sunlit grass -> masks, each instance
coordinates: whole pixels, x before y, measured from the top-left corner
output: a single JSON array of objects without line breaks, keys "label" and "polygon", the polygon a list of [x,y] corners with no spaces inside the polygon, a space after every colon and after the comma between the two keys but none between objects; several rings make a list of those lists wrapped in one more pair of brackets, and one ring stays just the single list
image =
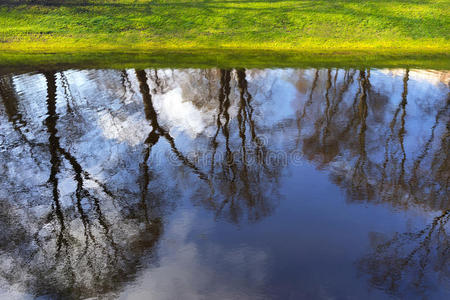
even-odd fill
[{"label": "sunlit grass", "polygon": [[92,0],[53,0],[60,5],[16,5],[27,0],[4,0],[10,2],[0,6],[0,50],[11,53],[75,53],[89,51],[130,52],[150,52],[163,49],[174,50],[206,49],[265,50],[292,51],[307,54],[346,54],[365,53],[375,55],[447,55],[450,51],[450,0],[395,0],[391,1],[371,0],[313,0],[293,1],[175,0],[112,0],[108,1]]}]

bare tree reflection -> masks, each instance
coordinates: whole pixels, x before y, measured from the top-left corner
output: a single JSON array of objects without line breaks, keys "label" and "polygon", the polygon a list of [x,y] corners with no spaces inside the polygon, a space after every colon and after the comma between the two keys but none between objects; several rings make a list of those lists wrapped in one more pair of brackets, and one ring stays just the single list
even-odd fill
[{"label": "bare tree reflection", "polygon": [[[450,265],[448,225],[449,216],[448,187],[450,165],[448,151],[450,143],[449,132],[449,99],[436,111],[434,124],[430,128],[429,136],[423,144],[417,143],[418,151],[415,157],[406,147],[409,70],[404,70],[403,85],[400,101],[392,113],[392,118],[385,121],[384,115],[389,115],[386,96],[372,90],[370,80],[370,71],[358,70],[356,92],[352,95],[347,92],[355,74],[349,72],[344,76],[340,87],[335,87],[336,92],[330,96],[331,78],[331,70],[325,76],[326,82],[323,88],[323,97],[318,96],[313,103],[311,96],[307,99],[298,118],[304,126],[298,126],[299,133],[309,124],[313,125],[309,135],[299,134],[303,139],[302,144],[304,156],[317,163],[320,168],[328,168],[332,165],[343,165],[343,172],[339,168],[331,173],[333,180],[347,191],[352,201],[385,202],[397,207],[404,208],[419,205],[422,209],[440,211],[429,226],[416,232],[395,234],[393,238],[380,240],[378,233],[370,235],[374,245],[374,251],[358,262],[359,270],[369,275],[371,285],[393,295],[406,296],[410,293],[420,293],[425,297],[426,291],[433,288],[437,279],[446,280],[450,277]],[[311,86],[311,95],[316,90],[320,76],[317,70]],[[347,93],[346,99],[353,98],[349,106],[341,97]],[[323,108],[313,111],[313,104]],[[311,119],[307,124],[304,120],[307,116]],[[439,127],[440,139],[435,135]]]},{"label": "bare tree reflection", "polygon": [[372,285],[393,295],[406,295],[411,292],[416,291],[424,297],[426,297],[427,291],[432,290],[439,280],[447,280],[450,276],[450,236],[447,231],[450,214],[450,210],[446,210],[434,218],[431,224],[422,230],[414,232],[395,234],[392,239],[386,241],[377,239],[377,235],[372,234],[372,241],[374,249],[372,253],[358,261],[358,267],[360,271],[368,274]]},{"label": "bare tree reflection", "polygon": [[[241,222],[243,218],[247,218],[251,221],[255,221],[271,213],[275,205],[276,186],[282,164],[268,163],[269,158],[269,152],[263,142],[258,139],[258,134],[264,134],[264,130],[258,130],[254,117],[254,109],[252,105],[252,97],[249,91],[244,68],[236,70],[217,70],[218,78],[208,72],[203,72],[204,81],[200,78],[189,78],[205,86],[209,95],[217,95],[217,114],[214,122],[215,126],[214,133],[203,149],[208,164],[189,159],[176,145],[175,140],[169,133],[169,128],[163,128],[158,119],[158,114],[153,105],[152,95],[165,94],[170,79],[165,74],[158,75],[158,71],[135,71],[144,103],[145,115],[152,128],[145,142],[146,148],[144,152],[143,173],[149,172],[148,163],[151,149],[162,137],[168,142],[172,152],[182,165],[203,181],[204,185],[196,184],[198,189],[193,200],[214,211],[218,218],[224,218],[235,223]],[[235,118],[230,115],[231,106],[237,105],[237,114]],[[218,93],[211,91],[215,78],[218,82]],[[238,91],[238,99],[232,98],[231,93],[235,87]],[[212,99],[203,98],[205,106],[211,106]],[[148,181],[143,181],[143,195],[146,195]],[[196,100],[198,106],[204,105],[200,100]],[[152,82],[152,90],[148,82]]]},{"label": "bare tree reflection", "polygon": [[[14,87],[13,80],[11,76],[2,76],[0,79],[0,99],[2,99],[5,108],[5,112],[8,117],[9,122],[13,125],[13,129],[30,148],[32,152],[36,147],[45,147],[44,143],[40,143],[30,140],[27,135],[27,122],[19,111],[19,104],[16,93]],[[34,160],[38,163],[40,162],[37,159]]]},{"label": "bare tree reflection", "polygon": [[169,132],[159,125],[158,120],[157,114],[153,106],[150,90],[147,83],[147,79],[145,71],[141,70],[136,72],[139,83],[140,89],[144,102],[144,107],[146,119],[150,121],[152,129],[145,141],[145,143],[147,146],[144,162],[146,164],[149,156],[149,152],[152,146],[156,144],[160,137],[164,137],[170,145],[173,152],[182,163],[186,166],[192,169],[201,179],[206,180],[207,176],[204,174],[191,162],[180,152],[176,146],[174,138],[170,134]]},{"label": "bare tree reflection", "polygon": [[[8,191],[0,193],[0,242],[1,276],[34,294],[78,298],[113,293],[136,274],[143,257],[151,256],[161,234],[165,206],[186,194],[193,201],[213,211],[216,216],[237,224],[245,220],[258,221],[272,213],[279,201],[280,179],[290,153],[300,149],[304,159],[329,172],[333,181],[348,193],[348,200],[353,202],[386,203],[401,209],[417,206],[426,211],[442,212],[426,229],[413,233],[396,234],[390,241],[377,242],[374,252],[360,261],[360,270],[370,275],[373,286],[398,295],[411,284],[420,290],[429,284],[430,269],[448,279],[449,159],[449,99],[444,103],[439,98],[428,114],[434,123],[420,133],[424,141],[414,141],[411,148],[409,131],[419,130],[410,124],[412,102],[410,70],[404,72],[397,99],[377,87],[370,70],[312,70],[307,80],[302,77],[300,86],[305,87],[295,112],[270,122],[261,113],[266,104],[275,102],[270,91],[263,95],[265,80],[254,80],[255,71],[241,69],[185,70],[89,71],[85,84],[92,84],[88,99],[78,96],[69,72],[45,72],[39,76],[44,79],[46,98],[41,104],[45,120],[25,111],[11,75],[0,78],[1,117],[8,135],[0,153],[4,165],[2,186]],[[162,107],[173,97],[182,97],[180,107],[194,109],[206,120],[195,134],[183,136]],[[166,149],[173,160],[158,164],[153,155]],[[99,92],[107,94],[105,107],[98,107],[94,99]],[[7,176],[14,173],[24,174],[23,178]],[[111,161],[106,167],[95,160]],[[118,135],[111,134],[115,126],[120,129]],[[101,125],[102,117],[113,121]],[[13,272],[6,266],[14,266],[19,271]],[[117,188],[117,177],[124,181]],[[26,168],[33,170],[25,178]],[[83,117],[91,112],[92,120]],[[126,139],[133,134],[133,143]]]},{"label": "bare tree reflection", "polygon": [[[104,183],[96,179],[87,171],[73,154],[61,144],[60,137],[65,132],[58,126],[57,99],[57,73],[44,72],[47,86],[47,99],[46,103],[47,117],[44,122],[48,136],[49,170],[48,186],[51,191],[51,210],[41,217],[37,216],[25,206],[18,205],[11,207],[7,200],[1,200],[5,220],[10,220],[2,228],[3,233],[13,238],[9,241],[2,238],[1,248],[3,255],[16,253],[12,256],[3,256],[15,269],[14,273],[3,268],[8,266],[3,264],[0,270],[3,277],[27,290],[34,295],[47,295],[58,298],[83,298],[112,293],[136,274],[141,259],[153,249],[161,234],[162,224],[161,215],[152,215],[150,219],[146,218],[147,227],[141,228],[141,214],[135,215],[141,209],[133,208],[133,201],[123,202],[114,201],[115,197],[119,199],[124,197],[113,194]],[[71,203],[66,202],[70,199],[61,196],[62,186],[61,180],[71,173],[76,184]],[[20,115],[14,102],[2,95],[11,112],[7,115],[16,116]],[[19,216],[27,211],[27,225],[23,225]],[[46,154],[35,151],[37,156],[44,158]],[[15,118],[10,118],[14,127],[17,123]],[[13,220],[20,220],[12,227]],[[33,203],[34,199],[30,199],[29,206]]]},{"label": "bare tree reflection", "polygon": [[[391,119],[383,117],[389,115],[387,95],[382,95],[371,88],[369,70],[347,71],[339,86],[334,87],[335,92],[331,94],[331,86],[340,82],[332,79],[331,70],[322,72],[325,84],[321,86],[317,83],[322,79],[317,69],[310,88],[310,95],[305,101],[297,116],[297,124],[302,150],[306,158],[316,163],[321,168],[330,168],[332,179],[347,191],[350,201],[385,202],[396,207],[405,208],[419,205],[422,209],[440,212],[429,226],[416,232],[395,234],[393,238],[380,241],[378,234],[371,234],[375,250],[358,262],[359,270],[369,275],[371,285],[397,296],[420,293],[425,297],[427,291],[437,284],[437,278],[447,281],[450,276],[450,259],[448,227],[449,213],[448,188],[450,167],[448,150],[450,145],[449,128],[449,98],[436,111],[434,123],[428,132],[421,133],[428,136],[423,144],[417,143],[415,152],[407,151],[406,139],[408,126],[407,122],[409,70],[404,70],[403,85],[400,101],[393,111]],[[357,86],[355,91],[352,95],[349,89],[356,75]]]},{"label": "bare tree reflection", "polygon": [[[403,89],[400,102],[393,113],[391,121],[384,119],[388,114],[388,96],[375,91],[371,87],[369,70],[347,71],[341,80],[336,80],[340,86],[334,87],[335,93],[330,92],[332,84],[332,72],[327,70],[326,83],[323,88],[323,96],[312,97],[320,79],[319,72],[315,72],[310,94],[300,111],[297,121],[298,130],[303,153],[306,158],[317,163],[320,168],[324,168],[341,163],[345,165],[345,170],[336,169],[331,175],[335,182],[346,190],[353,201],[387,202],[396,206],[422,205],[427,208],[440,209],[448,209],[448,182],[449,178],[448,167],[448,153],[439,149],[448,149],[448,129],[441,134],[441,147],[431,146],[437,142],[436,128],[448,127],[449,100],[436,114],[435,123],[432,127],[429,138],[416,158],[408,157],[405,142],[407,123],[408,87],[409,73],[406,69],[403,80]],[[350,88],[356,74],[356,91],[352,94]],[[383,151],[384,160],[379,161],[378,156]],[[427,160],[427,167],[423,165]],[[306,129],[310,132],[305,134]]]},{"label": "bare tree reflection", "polygon": [[[216,129],[211,141],[212,152],[211,165],[209,172],[213,184],[209,198],[202,202],[215,211],[217,217],[223,217],[235,223],[239,223],[244,217],[251,221],[256,221],[270,214],[276,205],[278,177],[280,176],[283,162],[275,161],[270,161],[270,152],[265,144],[259,137],[265,134],[264,130],[259,129],[254,118],[254,109],[252,105],[252,96],[249,91],[245,68],[235,70],[220,70],[220,81],[218,99],[218,110],[216,118]],[[229,113],[231,102],[230,96],[233,74],[236,79],[236,86],[239,92],[237,103],[237,114],[236,119],[231,119]],[[218,151],[221,147],[222,151],[218,156]]]}]

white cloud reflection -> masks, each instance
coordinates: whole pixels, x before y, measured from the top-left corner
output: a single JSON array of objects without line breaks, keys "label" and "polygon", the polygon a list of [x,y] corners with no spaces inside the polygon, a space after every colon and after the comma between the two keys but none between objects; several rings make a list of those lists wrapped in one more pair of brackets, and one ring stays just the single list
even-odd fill
[{"label": "white cloud reflection", "polygon": [[204,236],[193,232],[208,232],[214,224],[212,220],[207,224],[199,225],[198,217],[194,211],[183,211],[175,216],[173,221],[169,226],[161,242],[157,255],[159,259],[157,265],[145,269],[132,286],[127,287],[120,295],[119,299],[182,299],[186,300],[193,299],[264,299],[262,290],[266,281],[267,272],[268,254],[262,250],[243,245],[229,249],[202,238]]}]

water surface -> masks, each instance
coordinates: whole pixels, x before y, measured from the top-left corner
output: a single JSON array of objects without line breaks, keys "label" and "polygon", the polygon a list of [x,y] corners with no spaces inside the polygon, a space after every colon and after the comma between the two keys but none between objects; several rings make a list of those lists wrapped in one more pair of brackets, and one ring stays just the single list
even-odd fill
[{"label": "water surface", "polygon": [[344,299],[416,298],[444,299],[450,297],[449,203],[449,73],[429,70],[369,69],[128,69],[124,70],[71,70],[2,75],[0,84],[0,298],[21,299],[83,299],[92,297],[130,299]]}]

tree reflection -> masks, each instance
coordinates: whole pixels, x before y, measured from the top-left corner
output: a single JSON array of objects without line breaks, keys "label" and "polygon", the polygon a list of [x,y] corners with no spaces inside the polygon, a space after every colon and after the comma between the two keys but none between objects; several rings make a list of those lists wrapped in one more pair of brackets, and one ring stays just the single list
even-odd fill
[{"label": "tree reflection", "polygon": [[417,291],[425,297],[428,291],[433,289],[439,280],[445,280],[450,277],[450,258],[449,254],[450,240],[450,236],[447,231],[450,214],[450,210],[446,210],[439,215],[435,217],[430,225],[420,231],[396,234],[389,240],[377,240],[376,235],[372,235],[374,251],[359,261],[358,266],[360,271],[368,274],[372,285],[393,295],[407,295],[413,291]]},{"label": "tree reflection", "polygon": [[[317,70],[312,85],[310,95],[298,114],[297,123],[299,134],[299,143],[306,158],[317,163],[320,168],[328,168],[332,165],[341,164],[344,169],[335,169],[331,174],[333,180],[347,191],[351,200],[356,201],[387,202],[395,206],[406,208],[411,205],[419,205],[434,209],[446,209],[448,205],[447,193],[449,176],[448,169],[448,153],[440,149],[448,149],[448,122],[449,104],[448,100],[436,113],[435,122],[431,128],[427,142],[423,144],[418,143],[416,147],[422,147],[415,159],[406,149],[405,143],[407,123],[408,90],[409,70],[405,71],[400,102],[393,112],[390,120],[385,118],[390,115],[388,95],[383,95],[371,88],[370,70],[347,71],[333,93],[331,92],[332,74],[328,69],[322,96],[311,97],[317,88],[319,77]],[[357,85],[354,94],[349,89],[356,74]],[[435,134],[439,127],[441,138],[441,146],[436,146],[438,139]]]},{"label": "tree reflection", "polygon": [[[385,202],[393,206],[405,209],[415,206],[438,213],[430,225],[420,231],[396,234],[390,239],[382,238],[377,234],[371,235],[375,250],[358,262],[359,270],[369,275],[371,285],[397,296],[406,296],[410,293],[421,293],[426,297],[426,291],[433,288],[438,278],[444,280],[450,276],[449,236],[447,232],[449,216],[448,187],[450,165],[448,151],[450,141],[449,130],[449,99],[440,99],[435,102],[441,106],[436,111],[433,123],[429,132],[420,132],[427,136],[424,143],[415,140],[415,151],[407,150],[409,70],[405,70],[402,82],[403,86],[398,105],[390,112],[388,95],[384,95],[372,89],[369,70],[347,71],[339,85],[333,89],[338,92],[331,93],[332,72],[328,69],[323,77],[326,83],[322,87],[322,94],[314,98],[315,102],[311,101],[313,93],[320,94],[316,89],[321,76],[317,70],[310,88],[310,95],[301,108],[297,121],[302,150],[305,156],[322,168],[330,169],[332,178],[335,182],[346,190],[351,201],[362,201],[374,203]],[[348,90],[356,74],[357,86],[353,94]],[[343,94],[347,100],[342,101]],[[309,122],[304,121],[309,116]],[[309,134],[302,133],[308,130]]]},{"label": "tree reflection", "polygon": [[33,153],[33,151],[46,146],[44,143],[40,143],[30,140],[27,135],[27,122],[22,115],[19,110],[19,105],[18,96],[15,90],[13,82],[12,76],[2,76],[0,79],[0,98],[2,100],[8,120],[12,125],[15,132],[20,136],[21,140],[29,146],[32,152],[31,154],[35,162],[39,164],[39,159],[37,159]]},{"label": "tree reflection", "polygon": [[[234,149],[231,149],[230,134],[231,127],[229,111],[230,103],[231,70],[221,70],[219,98],[219,110],[216,118],[217,129],[212,141],[213,153],[210,173],[216,182],[216,189],[212,191],[211,197],[217,216],[224,216],[237,224],[241,218],[246,215],[250,221],[255,221],[270,214],[276,204],[274,200],[277,192],[277,182],[280,175],[283,162],[270,161],[270,151],[266,148],[265,141],[258,139],[259,135],[263,136],[264,132],[258,128],[253,116],[252,97],[248,90],[248,84],[244,69],[237,69],[235,73],[239,92],[238,109],[236,118],[238,135],[235,139]],[[225,153],[221,162],[216,161],[216,152],[219,145],[218,137],[221,132],[224,138],[223,144]],[[217,162],[221,166],[220,168],[214,169]],[[221,191],[221,196],[217,195],[217,190]]]},{"label": "tree reflection", "polygon": [[[141,259],[153,249],[161,234],[162,224],[161,215],[145,216],[147,227],[142,227],[140,210],[132,199],[126,202],[116,201],[130,195],[114,195],[104,183],[94,177],[84,169],[78,158],[62,145],[60,136],[65,132],[58,123],[59,117],[57,110],[57,74],[52,72],[44,72],[47,87],[46,116],[44,123],[48,137],[49,167],[48,186],[50,190],[51,203],[43,201],[41,206],[32,207],[36,199],[30,198],[28,203],[17,202],[13,207],[6,198],[0,201],[3,208],[2,219],[7,221],[2,228],[3,236],[11,236],[10,240],[2,239],[1,248],[4,261],[0,269],[3,277],[34,295],[48,295],[59,298],[82,298],[113,293],[125,282],[135,275]],[[12,97],[13,93],[5,94],[9,87],[2,81],[2,96],[10,121],[15,129],[22,130],[26,123],[19,127],[17,98]],[[67,195],[67,180],[72,173],[75,186],[73,194]],[[11,197],[15,197],[15,190],[26,183],[11,183]],[[34,154],[42,160],[47,156],[41,149],[34,149]],[[33,186],[45,197],[46,186]],[[19,215],[27,214],[27,220],[21,220]],[[42,215],[36,211],[47,211],[47,205],[50,209]],[[14,266],[14,272],[9,271],[8,266]]]},{"label": "tree reflection", "polygon": [[[170,134],[169,132],[159,125],[158,118],[157,114],[153,106],[152,100],[149,87],[148,87],[146,74],[144,70],[141,70],[136,72],[137,77],[139,82],[140,89],[143,99],[144,103],[144,107],[146,119],[151,123],[152,129],[145,141],[146,147],[145,155],[144,164],[146,164],[149,156],[149,152],[151,149],[151,147],[157,143],[160,137],[164,137],[170,145],[173,152],[182,163],[186,166],[192,169],[201,179],[206,180],[206,176],[191,162],[180,152],[176,146],[174,138]],[[158,84],[158,79],[156,81]]]},{"label": "tree reflection", "polygon": [[[96,129],[85,116],[85,112],[96,110],[91,103],[72,93],[69,75],[64,72],[45,72],[39,75],[45,85],[46,103],[40,106],[44,117],[38,130],[27,121],[35,122],[32,115],[24,117],[19,104],[21,100],[15,90],[12,77],[2,77],[0,93],[6,117],[15,135],[7,142],[9,149],[20,147],[21,156],[14,158],[10,170],[20,176],[23,172],[22,165],[39,174],[31,185],[25,179],[17,181],[3,181],[2,186],[10,192],[11,200],[1,199],[3,213],[1,254],[4,262],[0,269],[3,278],[36,296],[83,298],[113,293],[138,272],[139,261],[150,256],[161,234],[163,211],[176,191],[166,192],[169,187],[155,162],[151,160],[151,154],[163,139],[181,166],[193,174],[194,201],[214,210],[217,216],[239,224],[246,215],[253,222],[271,213],[276,203],[277,179],[283,166],[269,161],[267,145],[259,139],[259,134],[268,133],[256,123],[245,70],[219,70],[218,112],[215,117],[216,133],[205,143],[204,154],[214,148],[211,163],[200,164],[181,149],[166,124],[161,123],[152,95],[163,94],[169,89],[167,79],[155,70],[149,71],[139,70],[135,71],[137,90],[127,71],[102,75],[119,77],[120,98],[138,92],[143,101],[144,116],[151,129],[143,142],[138,173],[135,181],[138,187],[116,187],[112,179],[108,180],[108,170],[101,170],[101,175],[92,173],[87,166],[91,157],[107,161],[107,157],[100,156],[117,150],[105,149],[94,155],[79,145],[79,141]],[[133,169],[129,164],[137,160],[131,158],[123,165],[111,163],[109,169]],[[214,75],[204,73],[212,93]],[[2,153],[2,162],[11,160],[8,151]],[[238,90],[238,99],[231,98],[231,88]],[[235,104],[237,108],[237,117],[229,114]],[[169,166],[172,173],[180,170],[175,166]],[[28,155],[35,160],[19,161]],[[12,272],[8,267],[13,265],[16,271]],[[19,200],[15,206],[10,201]],[[22,221],[21,215],[28,215]]]},{"label": "tree reflection", "polygon": [[[146,146],[144,153],[144,175],[147,171],[147,164],[151,149],[162,137],[168,142],[174,155],[181,163],[185,167],[203,181],[204,185],[198,185],[193,200],[214,211],[217,217],[226,219],[235,223],[240,223],[244,217],[253,222],[269,214],[274,209],[277,178],[283,165],[269,162],[269,152],[263,142],[258,139],[258,134],[265,133],[258,130],[254,117],[254,109],[251,104],[252,97],[249,91],[244,68],[236,70],[217,70],[217,76],[208,72],[203,72],[204,79],[190,76],[189,80],[194,81],[202,87],[207,86],[208,95],[217,95],[217,99],[203,98],[204,104],[198,99],[196,105],[213,107],[211,102],[216,101],[217,105],[214,134],[208,140],[201,151],[202,161],[188,159],[176,145],[175,140],[170,133],[170,128],[164,128],[158,120],[158,114],[153,104],[152,95],[164,95],[171,78],[164,74],[158,75],[158,71],[149,71],[137,70],[136,75],[144,104],[145,115],[152,128],[145,142]],[[218,93],[210,91],[216,78],[218,82]],[[231,93],[235,87],[238,91],[238,99],[233,99]],[[237,105],[237,115],[233,118],[229,111]],[[149,80],[154,88],[149,87]]]},{"label": "tree reflection", "polygon": [[[244,217],[251,221],[256,221],[272,212],[276,204],[277,183],[283,166],[280,162],[270,161],[270,151],[266,148],[265,141],[260,139],[266,132],[258,128],[254,116],[254,109],[252,105],[252,96],[249,92],[245,69],[228,70],[222,68],[219,73],[218,109],[215,118],[215,131],[209,143],[212,149],[209,172],[209,177],[211,181],[209,197],[196,198],[207,207],[215,211],[216,217],[222,217],[234,223],[240,223]],[[231,118],[230,113],[232,102],[237,105],[237,114],[235,118]],[[235,87],[239,91],[235,101],[231,97],[231,90]]]},{"label": "tree reflection", "polygon": [[[279,201],[280,179],[290,153],[299,149],[305,159],[328,171],[333,181],[348,193],[348,200],[354,202],[387,203],[402,210],[417,205],[423,210],[441,212],[427,228],[414,233],[397,234],[389,241],[377,242],[373,253],[360,261],[360,270],[370,275],[372,284],[393,294],[400,293],[411,284],[420,290],[430,283],[428,275],[432,269],[443,277],[448,277],[448,234],[449,204],[448,199],[449,167],[449,99],[439,99],[426,114],[434,114],[428,131],[420,129],[423,142],[410,140],[419,127],[410,124],[411,90],[410,70],[405,70],[398,98],[377,87],[370,70],[311,70],[309,79],[299,76],[304,92],[299,92],[297,109],[269,122],[271,116],[262,114],[265,105],[282,102],[265,91],[264,72],[241,69],[220,69],[216,70],[154,70],[90,71],[83,84],[92,84],[88,100],[73,91],[69,72],[45,72],[36,76],[44,80],[46,100],[38,99],[40,112],[22,108],[23,96],[17,92],[12,75],[0,78],[1,118],[8,124],[0,124],[5,133],[0,159],[3,165],[0,200],[0,219],[1,275],[12,283],[19,283],[32,294],[79,298],[113,293],[136,274],[141,261],[152,255],[163,228],[164,208],[184,194],[195,203],[212,210],[216,216],[237,224],[247,220],[255,222],[271,214]],[[172,123],[162,105],[176,96],[196,109],[205,124],[192,135],[177,132],[181,124]],[[101,128],[102,117],[115,118],[121,131],[115,135],[108,135],[108,126]],[[170,157],[161,163],[151,158],[165,147]],[[94,101],[102,92],[108,95],[104,103]],[[136,134],[141,128],[145,128],[141,138]],[[135,135],[132,143],[126,143],[130,135]],[[8,266],[14,266],[18,271],[12,272]],[[170,93],[180,90],[181,95]]]}]

